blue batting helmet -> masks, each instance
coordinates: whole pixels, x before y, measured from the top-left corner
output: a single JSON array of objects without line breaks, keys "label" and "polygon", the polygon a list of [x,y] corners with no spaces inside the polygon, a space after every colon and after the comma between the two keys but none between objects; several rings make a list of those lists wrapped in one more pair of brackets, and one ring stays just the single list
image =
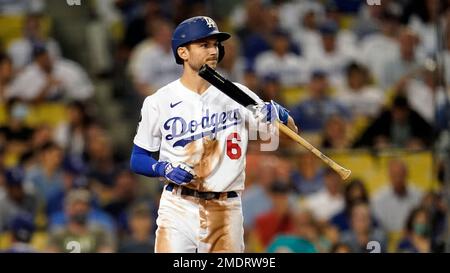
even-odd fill
[{"label": "blue batting helmet", "polygon": [[224,41],[230,38],[232,36],[229,34],[224,32],[220,32],[216,24],[210,17],[202,16],[197,16],[188,19],[179,24],[174,31],[172,38],[172,48],[177,64],[183,64],[183,60],[179,57],[177,53],[177,49],[181,46],[183,46],[191,42],[202,39],[208,37],[213,36],[217,37],[219,44],[219,49],[218,62],[220,62],[224,55],[224,49],[220,42]]}]

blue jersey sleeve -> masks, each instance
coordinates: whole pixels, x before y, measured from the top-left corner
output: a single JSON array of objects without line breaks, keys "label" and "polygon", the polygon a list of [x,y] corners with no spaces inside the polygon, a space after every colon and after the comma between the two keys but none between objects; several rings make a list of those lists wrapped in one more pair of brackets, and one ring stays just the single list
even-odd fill
[{"label": "blue jersey sleeve", "polygon": [[130,161],[130,167],[133,172],[149,177],[158,177],[160,176],[157,172],[153,170],[152,166],[157,163],[159,162],[153,157],[151,152],[144,149],[136,145],[134,145],[132,151]]}]

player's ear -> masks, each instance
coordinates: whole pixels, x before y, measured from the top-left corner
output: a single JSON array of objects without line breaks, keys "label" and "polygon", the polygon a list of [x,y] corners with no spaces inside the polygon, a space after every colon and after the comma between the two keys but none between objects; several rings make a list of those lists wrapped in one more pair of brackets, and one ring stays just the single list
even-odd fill
[{"label": "player's ear", "polygon": [[182,59],[185,61],[188,59],[189,53],[187,47],[180,47],[177,49],[177,53],[180,57]]}]

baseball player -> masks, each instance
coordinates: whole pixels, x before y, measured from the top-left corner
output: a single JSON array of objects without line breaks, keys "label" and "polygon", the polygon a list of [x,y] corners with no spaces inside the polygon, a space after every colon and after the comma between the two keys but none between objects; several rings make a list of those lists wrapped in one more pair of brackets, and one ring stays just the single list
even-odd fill
[{"label": "baseball player", "polygon": [[209,17],[199,16],[185,20],[177,26],[172,37],[172,48],[176,63],[183,65],[183,73],[180,79],[173,81],[145,99],[141,111],[141,117],[135,137],[130,163],[133,171],[139,174],[151,177],[162,177],[166,183],[161,197],[158,211],[155,252],[244,252],[243,233],[243,220],[241,202],[241,193],[244,189],[245,170],[245,156],[251,122],[270,121],[274,116],[294,130],[298,130],[287,110],[274,102],[263,102],[251,91],[243,85],[238,86],[261,104],[254,111],[250,111],[237,103],[200,77],[198,71],[204,63],[215,69],[225,53],[221,42],[230,38],[230,34],[219,31],[215,22]]}]

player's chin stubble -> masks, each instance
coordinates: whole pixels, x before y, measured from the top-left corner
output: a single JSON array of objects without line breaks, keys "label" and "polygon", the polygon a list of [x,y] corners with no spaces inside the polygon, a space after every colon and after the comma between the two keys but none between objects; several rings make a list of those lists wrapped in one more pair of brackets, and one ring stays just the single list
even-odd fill
[{"label": "player's chin stubble", "polygon": [[205,61],[193,62],[187,62],[191,70],[198,72],[204,64],[209,64],[207,65],[214,69],[217,67],[218,62],[217,58],[214,59],[206,59]]},{"label": "player's chin stubble", "polygon": [[215,68],[216,68],[218,62],[217,59],[210,59],[206,61],[206,65],[207,63],[210,67]]},{"label": "player's chin stubble", "polygon": [[217,65],[217,61],[207,61],[202,63],[194,64],[190,63],[188,64],[191,69],[192,70],[198,72],[204,64],[208,64],[211,68],[216,69]]}]

